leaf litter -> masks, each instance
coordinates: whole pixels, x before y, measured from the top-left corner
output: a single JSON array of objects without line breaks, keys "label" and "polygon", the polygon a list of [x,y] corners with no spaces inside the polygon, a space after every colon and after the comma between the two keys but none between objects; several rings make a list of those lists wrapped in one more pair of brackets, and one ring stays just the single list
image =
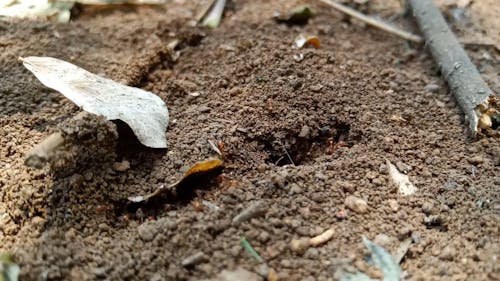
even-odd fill
[{"label": "leaf litter", "polygon": [[[365,237],[363,237],[363,242],[365,246],[370,252],[370,256],[369,263],[379,268],[382,272],[384,277],[383,277],[382,281],[399,281],[401,278],[401,269],[399,266],[398,262],[395,261],[392,255],[383,248],[377,245]],[[342,276],[341,281],[374,281],[379,279],[373,279],[365,274],[360,272],[354,273],[347,273]]]},{"label": "leaf litter", "polygon": [[62,23],[68,23],[71,18],[71,11],[75,4],[88,5],[97,5],[101,6],[108,5],[136,4],[155,5],[165,4],[167,0],[6,0],[4,1],[0,1],[0,17],[13,17],[35,19],[45,19]]},{"label": "leaf litter", "polygon": [[26,57],[21,59],[25,67],[29,70],[46,86],[59,92],[87,112],[105,117],[109,120],[122,120],[130,127],[140,142],[147,147],[156,148],[167,148],[166,131],[169,120],[168,110],[163,100],[154,94],[138,88],[127,86],[106,78],[96,75],[68,62],[50,57]]},{"label": "leaf litter", "polygon": [[399,193],[403,195],[404,196],[408,196],[414,194],[417,190],[417,188],[410,181],[408,176],[400,172],[399,171],[390,161],[386,159],[386,164],[388,168],[389,177],[391,182],[398,187]]},{"label": "leaf litter", "polygon": [[3,253],[5,254],[0,254],[0,281],[17,281],[20,271],[20,267],[14,262],[12,254],[8,253]]},{"label": "leaf litter", "polygon": [[153,192],[145,195],[133,196],[128,198],[128,200],[137,203],[146,202],[163,194],[167,192],[170,192],[177,195],[177,189],[194,181],[201,177],[209,175],[214,175],[219,173],[223,168],[223,161],[219,159],[209,159],[204,161],[197,163],[191,167],[188,171],[185,172],[181,179],[174,183],[169,185],[162,185]]}]

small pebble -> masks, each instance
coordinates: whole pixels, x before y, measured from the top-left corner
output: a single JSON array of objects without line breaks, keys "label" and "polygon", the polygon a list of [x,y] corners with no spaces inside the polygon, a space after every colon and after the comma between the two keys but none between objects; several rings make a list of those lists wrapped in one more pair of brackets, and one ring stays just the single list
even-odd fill
[{"label": "small pebble", "polygon": [[422,212],[427,215],[431,215],[433,212],[433,207],[432,203],[428,202],[425,202],[422,206]]},{"label": "small pebble", "polygon": [[306,125],[304,125],[301,129],[301,131],[300,131],[298,136],[301,138],[307,138],[310,134],[310,128]]},{"label": "small pebble", "polygon": [[241,94],[242,93],[242,89],[239,87],[234,87],[230,89],[229,94],[232,96],[236,96]]},{"label": "small pebble", "polygon": [[424,88],[425,91],[427,92],[434,93],[438,92],[440,88],[439,85],[435,84],[427,84]]},{"label": "small pebble", "polygon": [[238,225],[243,222],[248,220],[265,214],[266,213],[266,209],[265,205],[263,201],[256,201],[250,205],[236,216],[233,218],[232,223],[234,225]]},{"label": "small pebble", "polygon": [[346,181],[338,181],[337,184],[341,187],[344,192],[349,193],[354,193],[356,190],[355,186],[351,183]]},{"label": "small pebble", "polygon": [[397,201],[393,199],[389,199],[391,200],[388,200],[388,205],[393,212],[397,212],[399,209],[399,205]]},{"label": "small pebble", "polygon": [[318,84],[311,86],[309,89],[313,92],[320,92],[322,90],[323,86],[319,84]]},{"label": "small pebble", "polygon": [[149,242],[153,240],[157,233],[157,228],[150,223],[146,222],[142,224],[137,227],[139,236],[143,241],[148,242]]},{"label": "small pebble", "polygon": [[412,167],[400,161],[398,161],[397,163],[396,161],[396,166],[399,171],[406,174],[407,173],[412,169]]},{"label": "small pebble", "polygon": [[290,192],[293,194],[301,194],[303,191],[303,189],[298,185],[294,183],[290,185]]},{"label": "small pebble", "polygon": [[192,267],[196,265],[201,263],[206,260],[206,257],[204,253],[200,251],[201,252],[196,252],[196,253],[187,257],[182,260],[181,265],[184,267]]},{"label": "small pebble", "polygon": [[471,157],[466,160],[471,164],[476,165],[480,164],[484,162],[484,160],[482,156],[473,156],[475,157]]},{"label": "small pebble", "polygon": [[282,188],[284,188],[286,183],[286,178],[278,174],[273,174],[271,177],[271,181],[275,187]]},{"label": "small pebble", "polygon": [[366,201],[360,198],[353,196],[348,196],[345,200],[344,204],[345,204],[346,207],[357,213],[367,213],[368,211],[368,205]]},{"label": "small pebble", "polygon": [[348,216],[346,211],[342,209],[343,210],[340,210],[335,213],[335,217],[340,220],[346,219],[347,217]]},{"label": "small pebble", "polygon": [[130,169],[130,165],[129,161],[125,160],[121,161],[123,162],[115,162],[113,165],[113,170],[120,172],[123,172],[129,169]]},{"label": "small pebble", "polygon": [[301,238],[299,239],[292,239],[290,243],[290,249],[294,252],[299,253],[297,254],[302,254],[309,248],[310,244],[309,241],[311,240],[308,238]]},{"label": "small pebble", "polygon": [[456,255],[456,252],[454,248],[450,246],[446,246],[441,252],[439,256],[439,258],[443,260],[452,261]]}]

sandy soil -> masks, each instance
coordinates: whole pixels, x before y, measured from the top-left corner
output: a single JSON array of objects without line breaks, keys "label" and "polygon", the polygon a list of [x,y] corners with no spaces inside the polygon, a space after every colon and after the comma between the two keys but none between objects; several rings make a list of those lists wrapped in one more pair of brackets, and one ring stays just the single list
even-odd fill
[{"label": "sandy soil", "polygon": [[[235,1],[230,4],[221,26],[213,31],[189,27],[189,21],[199,8],[188,1],[176,1],[161,10],[153,7],[126,7],[101,11],[84,11],[68,25],[37,21],[1,20],[0,25],[0,252],[12,252],[22,269],[20,280],[223,280],[216,276],[223,270],[241,268],[262,275],[262,268],[239,244],[244,236],[282,280],[338,280],[342,271],[361,270],[375,277],[381,273],[366,264],[362,236],[369,237],[393,253],[408,237],[413,241],[401,264],[406,280],[500,280],[500,234],[500,141],[495,136],[468,141],[461,112],[439,75],[430,55],[422,47],[409,45],[398,38],[364,26],[316,2],[310,1],[319,14],[303,26],[286,26],[271,20],[274,10],[286,10],[305,1]],[[29,55],[52,56],[75,63],[95,73],[154,92],[168,104],[171,120],[167,134],[168,150],[145,149],[119,129],[120,136],[116,141],[115,125],[93,120],[110,137],[101,145],[75,144],[74,157],[54,169],[33,170],[24,166],[24,158],[31,148],[49,134],[72,123],[67,121],[80,110],[61,95],[43,86],[16,58]],[[226,165],[221,176],[197,182],[185,196],[140,206],[125,203],[128,196],[150,192],[164,184],[175,182],[193,163],[215,156],[206,140],[219,144]],[[471,30],[483,30],[481,39],[498,40],[491,17],[494,1],[474,1],[470,8],[469,25],[455,26],[461,36],[467,37]],[[467,49],[494,91],[499,92],[500,53],[490,46],[474,46]],[[402,197],[389,182],[385,158],[404,170],[419,190],[413,196]],[[290,240],[318,235],[333,226],[334,236],[328,243],[299,252],[289,248]],[[396,1],[380,1],[360,7],[366,12],[389,17],[402,13]],[[322,45],[320,49],[291,49],[292,42],[299,33],[319,35]],[[368,211],[364,213],[346,208],[345,199],[352,195],[367,201]],[[260,207],[255,217],[235,225],[232,218],[257,202]],[[178,60],[174,62],[164,47],[174,38],[183,38]],[[202,252],[204,258],[192,265],[183,265],[184,258]],[[131,169],[116,171],[114,163],[129,160]],[[414,29],[409,19],[394,17],[395,22]],[[428,84],[438,85],[436,92],[425,91]],[[441,4],[446,13],[451,12],[449,4]]]}]

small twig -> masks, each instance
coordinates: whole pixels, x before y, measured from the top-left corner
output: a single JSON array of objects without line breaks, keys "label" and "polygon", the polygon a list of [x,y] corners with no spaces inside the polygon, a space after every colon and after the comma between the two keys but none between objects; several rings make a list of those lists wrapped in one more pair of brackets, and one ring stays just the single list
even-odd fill
[{"label": "small twig", "polygon": [[309,240],[309,244],[314,247],[316,247],[330,240],[333,236],[335,232],[333,228],[331,228],[326,231],[314,237]]},{"label": "small twig", "polygon": [[[43,168],[50,159],[54,154],[57,149],[65,142],[64,138],[61,132],[55,132],[50,135],[43,140],[32,149],[30,153],[26,156],[25,161],[25,165],[34,168],[39,169]],[[70,119],[74,120],[80,119],[89,113],[82,111]]]},{"label": "small twig", "polygon": [[207,141],[212,149],[213,150],[219,155],[222,156],[222,154],[218,147],[210,140],[207,139]]},{"label": "small twig", "polygon": [[375,27],[387,32],[398,36],[404,39],[414,42],[419,43],[423,43],[423,38],[417,35],[400,29],[396,27],[386,23],[365,15],[355,10],[344,5],[338,3],[332,0],[318,0],[330,6],[339,11],[368,24]]},{"label": "small twig", "polygon": [[265,205],[264,202],[259,200],[260,201],[255,201],[233,218],[232,223],[234,225],[238,225],[243,222],[255,217],[260,216],[265,214],[267,210]]},{"label": "small twig", "polygon": [[281,144],[283,148],[285,153],[293,166],[296,166],[291,156],[288,152],[286,148],[283,144]]},{"label": "small twig", "polygon": [[439,10],[431,0],[408,0],[408,3],[430,50],[433,57],[440,69],[442,75],[447,82],[454,96],[462,110],[468,123],[471,134],[475,136],[477,132],[483,129],[487,130],[492,127],[492,119],[498,112],[498,104],[495,95],[482,78],[480,74],[455,36],[448,26],[444,18]]},{"label": "small twig", "polygon": [[30,153],[26,156],[25,161],[25,165],[33,168],[40,169],[44,167],[47,162],[53,154],[56,149],[64,143],[64,138],[60,132],[57,132],[50,135],[41,142],[34,147]]}]

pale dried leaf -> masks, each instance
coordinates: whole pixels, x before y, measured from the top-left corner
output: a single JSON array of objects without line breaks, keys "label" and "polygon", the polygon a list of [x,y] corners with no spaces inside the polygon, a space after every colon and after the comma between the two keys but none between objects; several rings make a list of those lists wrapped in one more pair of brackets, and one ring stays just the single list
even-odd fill
[{"label": "pale dried leaf", "polygon": [[72,64],[55,58],[47,57],[27,57],[21,59],[25,67],[29,70],[46,86],[58,91],[86,111],[95,114],[104,116],[109,120],[121,120],[128,124],[138,139],[143,145],[154,148],[167,148],[165,132],[169,121],[167,106],[159,97],[151,93],[137,88],[126,86],[111,80],[98,76]]},{"label": "pale dried leaf", "polygon": [[306,36],[302,34],[300,34],[295,38],[294,43],[294,47],[299,49],[304,47],[307,46],[312,46],[315,48],[320,48],[320,41],[318,37],[316,36]]},{"label": "pale dried leaf", "polygon": [[[381,270],[384,276],[382,281],[397,281],[401,280],[401,269],[392,256],[383,248],[375,244],[371,241],[365,237],[363,237],[363,242],[365,246],[370,252],[371,256],[369,262],[370,263]],[[346,273],[341,277],[340,281],[376,281],[379,279],[373,279],[361,272],[358,271],[354,273]]]},{"label": "pale dried leaf", "polygon": [[389,176],[391,182],[397,186],[399,191],[402,195],[407,196],[414,194],[417,190],[417,189],[410,181],[408,176],[399,172],[397,168],[389,161],[386,158],[386,164],[388,168]]},{"label": "pale dried leaf", "polygon": [[61,2],[46,0],[30,0],[14,1],[8,0],[10,1],[0,1],[0,17],[12,17],[36,19],[51,19],[63,23],[67,23],[70,18],[70,11],[73,6],[74,2]]}]

